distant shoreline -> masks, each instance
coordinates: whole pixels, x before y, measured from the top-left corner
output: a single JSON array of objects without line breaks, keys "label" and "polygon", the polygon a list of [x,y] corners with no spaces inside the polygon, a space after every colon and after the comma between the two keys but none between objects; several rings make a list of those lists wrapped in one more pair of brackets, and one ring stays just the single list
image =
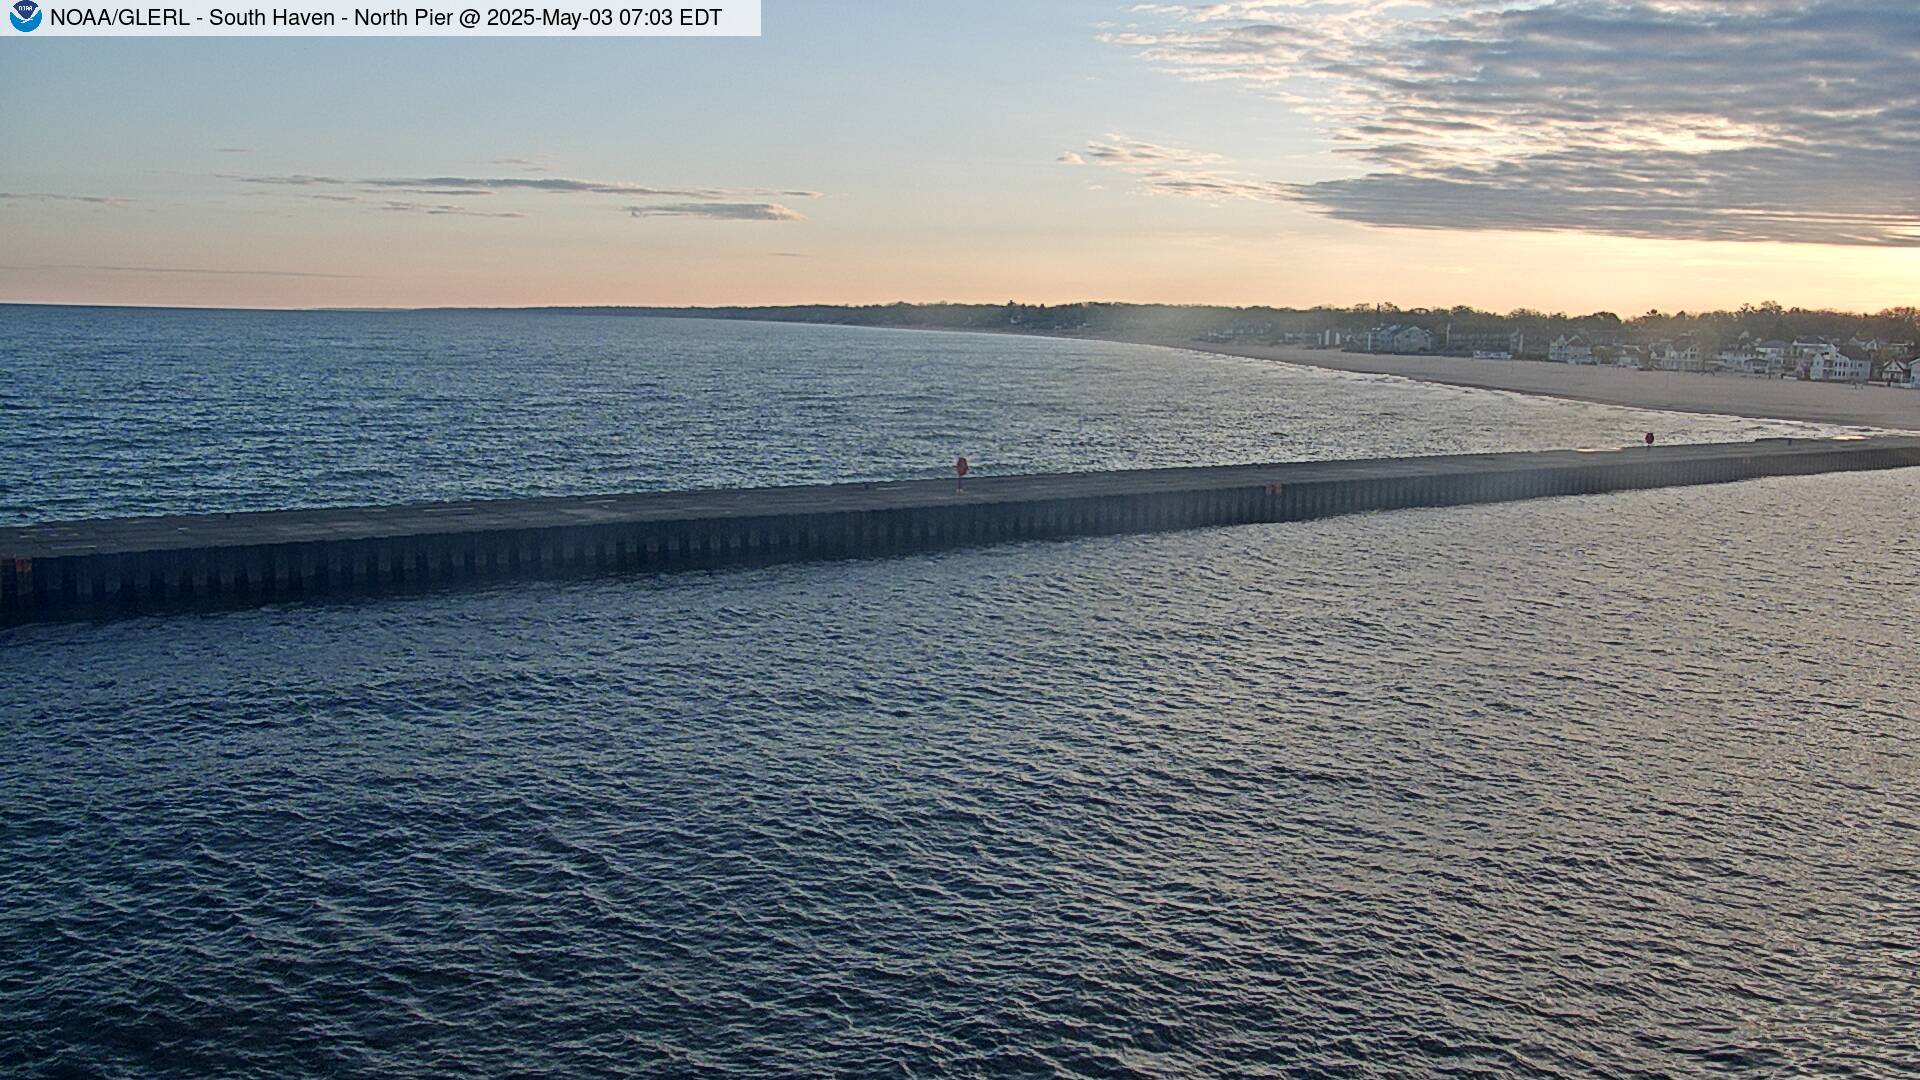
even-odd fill
[{"label": "distant shoreline", "polygon": [[1068,340],[1094,340],[1255,359],[1354,373],[1389,375],[1425,382],[1643,409],[1920,432],[1920,390],[1721,374],[1670,372],[1535,361],[1490,361],[1438,356],[1373,354],[1283,346],[1207,342],[1152,335],[1035,332],[1007,329],[894,326],[869,328],[993,334]]},{"label": "distant shoreline", "polygon": [[1212,343],[1130,335],[1086,335],[1094,339],[1267,360],[1350,372],[1398,376],[1420,381],[1636,408],[1856,426],[1920,432],[1920,390],[1719,374],[1669,372],[1534,361],[1494,361],[1447,357],[1356,353],[1295,347]]},{"label": "distant shoreline", "polygon": [[[571,308],[510,308],[342,309],[278,309],[281,313],[304,310],[398,314],[417,313],[590,314],[783,323],[804,326],[832,326],[1020,336],[1061,340],[1097,340],[1264,360],[1347,372],[1396,376],[1419,381],[1632,408],[1850,426],[1920,433],[1920,390],[1731,375],[1656,371],[1523,360],[1490,361],[1438,356],[1355,353],[1329,349],[1199,341],[1190,336],[898,323],[874,324],[741,315],[723,309]],[[103,305],[7,304],[3,306],[96,307]],[[272,309],[170,309],[175,310],[276,310]]]}]

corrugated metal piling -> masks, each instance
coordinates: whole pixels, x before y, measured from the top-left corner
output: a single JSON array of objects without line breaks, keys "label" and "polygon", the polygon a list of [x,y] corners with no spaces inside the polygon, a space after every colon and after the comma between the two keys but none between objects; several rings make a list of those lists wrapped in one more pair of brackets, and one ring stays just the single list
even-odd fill
[{"label": "corrugated metal piling", "polygon": [[1342,514],[1728,482],[1762,477],[1920,466],[1920,437],[1783,441],[1591,451],[1561,451],[996,477],[973,475],[963,493],[949,480],[633,494],[58,522],[0,530],[0,622],[87,616],[212,604],[226,605],[423,588],[499,578],[720,567],[741,564],[879,555],[1018,540],[1304,520]]}]

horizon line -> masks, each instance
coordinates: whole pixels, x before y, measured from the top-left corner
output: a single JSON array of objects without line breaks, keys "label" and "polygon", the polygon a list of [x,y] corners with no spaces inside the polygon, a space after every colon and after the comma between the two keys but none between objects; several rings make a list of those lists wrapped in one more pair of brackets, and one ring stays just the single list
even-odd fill
[{"label": "horizon line", "polygon": [[[328,305],[292,307],[0,300],[0,307],[88,308],[114,310],[312,313],[336,313],[535,312],[546,311],[639,310],[668,312],[745,311],[813,308],[850,310],[895,307],[955,307],[1000,308],[1012,306],[1043,308],[1083,306],[1182,308],[1230,311],[1259,311],[1308,312],[1317,310],[1346,311],[1391,305],[1399,313],[1446,313],[1458,306],[1505,318],[1522,309],[1550,318],[1582,319],[1605,313],[1629,321],[1642,315],[1625,315],[1602,308],[1579,314],[1522,307],[1503,312],[1466,305],[1409,306],[1387,301],[1373,303],[1292,305],[1118,300],[1079,300],[1048,303],[1017,301],[931,301],[809,302],[738,304],[555,303],[547,304],[394,306]],[[1920,307],[1920,301],[1910,305],[1890,305],[1877,312],[1790,304],[1770,299],[1742,306],[1778,305],[1782,311],[1803,311],[1871,318],[1906,307]],[[1668,316],[1697,316],[1719,312],[1736,312],[1738,308],[1708,307],[1699,309],[1683,308],[1656,312]]]}]

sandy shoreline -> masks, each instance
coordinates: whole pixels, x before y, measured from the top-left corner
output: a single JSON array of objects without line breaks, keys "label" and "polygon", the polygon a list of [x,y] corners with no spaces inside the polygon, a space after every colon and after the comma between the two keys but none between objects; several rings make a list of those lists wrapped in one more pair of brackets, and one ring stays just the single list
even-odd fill
[{"label": "sandy shoreline", "polygon": [[1920,390],[1874,386],[1855,386],[1725,375],[1678,373],[1520,361],[1482,361],[1444,357],[1378,355],[1250,344],[1223,344],[1143,336],[1088,335],[1099,339],[1285,362],[1351,372],[1393,375],[1424,381],[1640,408],[1846,425],[1920,432]]},{"label": "sandy shoreline", "polygon": [[1183,337],[1118,334],[1050,333],[1004,329],[900,326],[882,328],[1109,341],[1258,359],[1351,372],[1397,376],[1422,381],[1635,408],[1827,424],[1920,433],[1920,390],[1881,386],[1859,386],[1729,375],[1667,372],[1529,361],[1484,361],[1450,357],[1383,355],[1245,343],[1210,343]]}]

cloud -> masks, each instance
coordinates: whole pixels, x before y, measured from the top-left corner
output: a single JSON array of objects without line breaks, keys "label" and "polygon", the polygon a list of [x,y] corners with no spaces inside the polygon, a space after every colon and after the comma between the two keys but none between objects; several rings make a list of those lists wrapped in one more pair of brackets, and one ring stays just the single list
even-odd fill
[{"label": "cloud", "polygon": [[483,211],[452,204],[430,204],[402,201],[385,201],[378,204],[379,208],[385,211],[415,213],[438,216],[455,216],[516,219],[527,217],[525,213],[514,211]]},{"label": "cloud", "polygon": [[501,166],[514,167],[533,172],[546,172],[551,171],[551,167],[541,159],[524,157],[507,157],[491,160],[487,164]]},{"label": "cloud", "polygon": [[678,217],[741,221],[802,221],[804,216],[773,199],[820,197],[816,191],[758,188],[669,188],[622,181],[587,180],[559,177],[469,177],[445,176],[353,178],[292,173],[288,175],[228,176],[224,178],[256,186],[263,193],[275,190],[300,197],[356,204],[389,211],[472,217],[517,218],[528,216],[520,211],[489,211],[448,203],[398,199],[402,195],[463,199],[505,193],[527,193],[578,196],[620,196],[626,199],[656,199],[668,201],[627,203],[619,208],[633,217]]},{"label": "cloud", "polygon": [[1203,199],[1209,201],[1244,200],[1286,201],[1297,197],[1293,185],[1247,178],[1225,168],[1225,159],[1217,154],[1147,142],[1112,132],[1099,141],[1089,143],[1084,152],[1067,151],[1056,160],[1073,165],[1098,165],[1116,168],[1137,178],[1141,188],[1151,194]]},{"label": "cloud", "polygon": [[0,192],[0,201],[46,201],[69,202],[120,207],[129,206],[130,200],[118,197],[99,196],[36,192]]},{"label": "cloud", "polygon": [[1312,183],[1266,185],[1224,174],[1216,162],[1143,158],[1122,145],[1101,161],[1134,171],[1150,189],[1175,194],[1179,182],[1295,201],[1331,217],[1378,225],[1421,228],[1563,230],[1641,237],[1920,246],[1920,21],[1902,6],[1869,0],[1501,0],[1242,0],[1194,5],[1142,5],[1137,25],[1100,35],[1177,77],[1242,85],[1317,121],[1337,153],[1357,164],[1361,173]]},{"label": "cloud", "polygon": [[624,208],[634,218],[653,217],[693,217],[720,220],[751,221],[787,221],[804,220],[802,215],[780,204],[772,203],[683,202],[662,204],[630,205]]},{"label": "cloud", "polygon": [[490,177],[480,178],[449,176],[348,178],[300,174],[276,176],[235,176],[227,178],[246,183],[286,187],[349,187],[370,190],[405,190],[419,193],[481,195],[502,191],[529,191],[556,194],[589,194],[710,200],[742,198],[817,198],[821,194],[813,191],[755,188],[693,188],[659,187],[622,181],[606,181],[553,177]]},{"label": "cloud", "polygon": [[1225,161],[1220,155],[1142,141],[1110,132],[1103,140],[1089,143],[1084,154],[1069,152],[1077,161],[1119,166],[1132,169],[1177,169],[1188,170],[1212,167]]}]

